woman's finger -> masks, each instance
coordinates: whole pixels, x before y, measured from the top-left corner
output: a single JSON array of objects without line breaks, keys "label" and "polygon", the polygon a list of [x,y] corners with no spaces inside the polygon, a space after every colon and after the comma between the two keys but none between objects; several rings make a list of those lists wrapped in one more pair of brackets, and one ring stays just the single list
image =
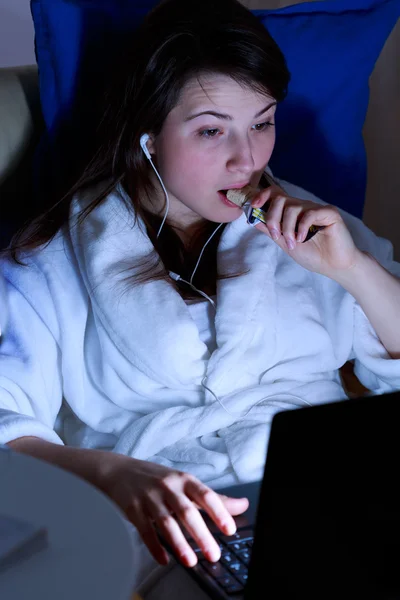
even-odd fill
[{"label": "woman's finger", "polygon": [[254,197],[251,202],[251,205],[255,208],[259,208],[263,206],[266,202],[268,202],[273,195],[275,190],[271,187],[268,188],[264,189],[257,193]]},{"label": "woman's finger", "polygon": [[302,216],[298,223],[298,230],[296,238],[299,243],[304,242],[307,236],[310,226],[314,224],[312,221],[314,220],[313,214],[309,211]]},{"label": "woman's finger", "polygon": [[262,233],[266,235],[270,238],[272,238],[272,237],[267,227],[264,223],[263,223],[260,222],[255,225],[255,228],[262,232]]},{"label": "woman's finger", "polygon": [[278,241],[282,234],[281,223],[283,216],[283,212],[286,200],[287,200],[285,196],[278,196],[272,200],[268,209],[266,216],[266,224],[270,233],[272,238],[276,241]]},{"label": "woman's finger", "polygon": [[[172,549],[177,558],[187,567],[191,567],[197,565],[197,557],[184,535],[178,523],[167,507],[163,504],[163,500],[159,496],[156,498],[148,497],[146,500],[147,509],[149,513],[159,529],[161,534]],[[175,512],[172,506],[171,509]]]},{"label": "woman's finger", "polygon": [[306,239],[309,229],[312,225],[325,227],[325,226],[333,224],[341,220],[340,214],[335,207],[325,206],[327,207],[319,207],[315,209],[310,209],[304,212],[298,224],[297,242],[302,242]]},{"label": "woman's finger", "polygon": [[[225,507],[232,516],[242,515],[249,507],[249,501],[246,497],[240,498],[229,497],[222,494],[218,494],[222,501]],[[202,508],[195,502],[193,502],[197,509]]]},{"label": "woman's finger", "polygon": [[244,513],[248,509],[249,505],[249,501],[246,497],[240,498],[234,498],[219,494],[219,495],[225,507],[231,515],[236,516]]},{"label": "woman's finger", "polygon": [[196,541],[205,557],[212,562],[218,561],[221,555],[219,546],[210,532],[199,511],[191,500],[184,494],[177,495],[172,492],[166,496],[166,500],[171,508],[174,512],[178,521],[182,524],[191,537]]},{"label": "woman's finger", "polygon": [[126,512],[128,518],[136,528],[138,531],[140,536],[154,558],[158,563],[164,566],[168,564],[169,558],[167,553],[160,541],[155,530],[154,525],[150,517],[146,515],[138,503],[134,506],[131,506]]},{"label": "woman's finger", "polygon": [[236,525],[234,520],[224,504],[219,494],[208,487],[199,481],[195,479],[187,482],[185,487],[185,491],[188,497],[198,504],[210,517],[223,533],[227,535],[232,535],[236,530]]},{"label": "woman's finger", "polygon": [[261,208],[266,202],[271,201],[277,197],[286,195],[284,190],[276,184],[272,184],[267,188],[263,189],[256,194],[251,202],[252,206],[256,208]]},{"label": "woman's finger", "polygon": [[298,219],[303,209],[300,205],[290,205],[285,207],[284,211],[281,225],[282,229],[282,233],[285,239],[288,250],[294,250],[296,246],[297,242],[296,234],[295,232],[297,224]]}]

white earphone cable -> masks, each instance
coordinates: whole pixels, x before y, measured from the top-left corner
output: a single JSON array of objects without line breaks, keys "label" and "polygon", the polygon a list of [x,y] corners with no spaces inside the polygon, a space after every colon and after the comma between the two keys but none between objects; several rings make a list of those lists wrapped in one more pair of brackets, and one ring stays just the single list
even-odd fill
[{"label": "white earphone cable", "polygon": [[[208,244],[217,231],[223,224],[222,222],[213,232],[203,247],[190,279],[190,282],[188,282],[175,273],[170,272],[170,276],[177,281],[179,280],[187,284],[198,293],[210,302],[215,310],[216,310],[215,302],[206,294],[194,286],[193,279],[199,265],[205,249]],[[161,177],[158,172],[152,160],[146,145],[147,140],[146,138],[141,141],[142,148],[160,182],[166,198],[166,210],[161,224],[157,234],[157,238],[159,237],[166,220],[169,210],[169,206],[170,206],[168,194]]]},{"label": "white earphone cable", "polygon": [[190,285],[192,285],[193,279],[200,262],[206,247],[220,227],[224,224],[222,223],[221,222],[211,235],[207,241],[204,245],[192,274],[190,280]]},{"label": "white earphone cable", "polygon": [[[193,271],[189,282],[181,278],[178,274],[171,272],[168,274],[176,281],[181,281],[187,284],[198,293],[210,302],[216,311],[215,302],[206,294],[194,286],[193,279],[199,265],[205,249],[213,237],[223,224],[224,223],[220,223],[213,232],[203,247]],[[273,397],[278,398],[280,394],[276,395],[272,394],[261,399],[248,409],[244,415],[232,413],[227,409],[215,393],[205,384],[206,376],[202,379],[201,384],[203,388],[210,392],[226,413],[235,418],[244,419],[250,412],[253,408],[265,400]],[[166,220],[169,210],[169,199],[167,191],[159,174],[153,162],[146,146],[146,138],[143,143],[142,147],[154,170],[160,182],[166,198],[166,211],[160,227],[157,234],[158,239]],[[286,396],[290,396],[299,400],[307,405],[312,406],[309,402],[300,397],[293,394],[283,394]]]},{"label": "white earphone cable", "polygon": [[166,208],[165,212],[164,217],[160,226],[157,234],[157,238],[159,237],[166,220],[169,210],[169,199],[167,191],[159,174],[152,160],[150,155],[147,156],[151,164],[153,169],[155,172],[159,180],[165,195],[166,199]]},{"label": "white earphone cable", "polygon": [[200,290],[195,287],[194,285],[187,281],[177,274],[171,271],[169,273],[170,277],[176,281],[181,281],[185,283],[201,295],[211,303],[215,311],[216,311],[216,306],[214,301],[206,294]]},{"label": "white earphone cable", "polygon": [[271,394],[262,398],[253,405],[242,415],[239,413],[233,413],[228,410],[223,403],[213,391],[212,389],[207,386],[204,382],[207,379],[204,377],[201,383],[202,387],[209,391],[226,413],[235,418],[244,419],[250,412],[255,407],[262,402],[271,398],[277,399],[281,396],[294,398],[309,406],[313,406],[310,402],[296,395],[289,393]]}]

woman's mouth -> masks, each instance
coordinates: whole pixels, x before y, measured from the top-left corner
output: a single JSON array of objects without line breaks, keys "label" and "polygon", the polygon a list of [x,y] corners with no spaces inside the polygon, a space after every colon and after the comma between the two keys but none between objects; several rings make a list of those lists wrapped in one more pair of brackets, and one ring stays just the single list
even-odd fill
[{"label": "woman's mouth", "polygon": [[221,190],[217,192],[222,202],[227,206],[233,208],[237,208],[235,209],[241,210],[237,205],[229,200],[228,199],[226,196],[227,190]]}]

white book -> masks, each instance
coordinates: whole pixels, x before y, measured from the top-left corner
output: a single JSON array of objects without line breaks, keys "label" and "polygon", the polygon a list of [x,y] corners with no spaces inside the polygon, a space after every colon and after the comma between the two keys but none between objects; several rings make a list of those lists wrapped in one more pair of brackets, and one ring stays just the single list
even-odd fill
[{"label": "white book", "polygon": [[48,539],[47,531],[45,527],[38,526],[24,520],[6,515],[0,513],[0,571],[29,557],[33,554],[47,547]]}]

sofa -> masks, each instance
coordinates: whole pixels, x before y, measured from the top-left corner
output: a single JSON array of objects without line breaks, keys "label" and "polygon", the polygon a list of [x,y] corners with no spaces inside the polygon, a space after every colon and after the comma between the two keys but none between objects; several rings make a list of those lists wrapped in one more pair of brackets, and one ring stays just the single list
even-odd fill
[{"label": "sofa", "polygon": [[34,153],[45,125],[41,113],[37,69],[36,65],[0,69],[0,248],[5,246],[14,230],[28,218],[32,208],[31,202],[32,192],[32,164]]}]

